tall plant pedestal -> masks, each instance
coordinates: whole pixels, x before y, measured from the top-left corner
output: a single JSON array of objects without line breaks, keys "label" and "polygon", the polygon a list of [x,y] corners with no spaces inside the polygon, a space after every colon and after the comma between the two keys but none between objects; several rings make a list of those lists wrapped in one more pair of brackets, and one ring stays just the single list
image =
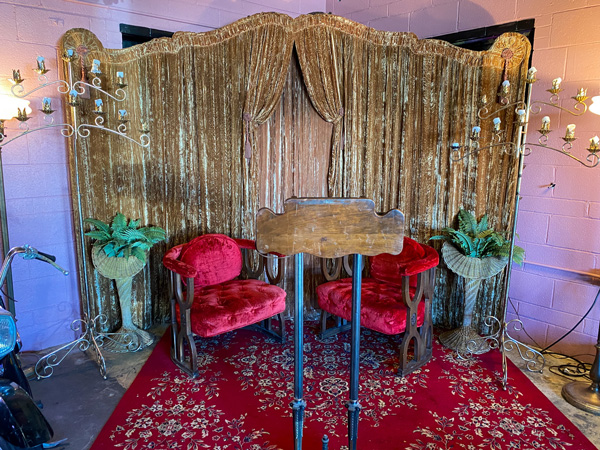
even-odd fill
[{"label": "tall plant pedestal", "polygon": [[150,333],[137,327],[132,321],[132,287],[133,277],[143,269],[145,263],[133,256],[128,258],[114,257],[109,257],[100,249],[93,249],[92,254],[92,260],[96,269],[102,276],[115,281],[117,288],[122,320],[121,327],[115,332],[103,335],[103,348],[113,352],[126,352],[137,351],[150,345],[154,342],[154,336]]},{"label": "tall plant pedestal", "polygon": [[468,356],[474,354],[481,354],[490,350],[489,343],[480,336],[472,323],[472,319],[475,308],[477,297],[482,281],[496,275],[507,265],[508,259],[498,257],[476,258],[464,255],[446,241],[442,248],[442,255],[448,268],[465,279],[464,306],[463,325],[456,329],[442,333],[439,337],[440,342],[446,347],[456,351],[459,356]]}]

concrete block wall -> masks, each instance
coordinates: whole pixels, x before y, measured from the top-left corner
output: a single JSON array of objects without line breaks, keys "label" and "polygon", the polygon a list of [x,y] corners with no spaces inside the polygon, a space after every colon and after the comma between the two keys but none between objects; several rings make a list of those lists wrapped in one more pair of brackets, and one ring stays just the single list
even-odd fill
[{"label": "concrete block wall", "polygon": [[[58,131],[40,131],[23,137],[2,148],[10,241],[12,246],[27,243],[57,256],[57,261],[72,273],[67,278],[46,264],[35,261],[16,260],[13,267],[17,319],[25,350],[40,349],[68,342],[78,336],[69,326],[80,315],[75,258],[72,211],[69,194],[67,141]],[[9,79],[13,69],[20,69],[28,91],[38,86],[33,70],[38,54],[46,58],[49,80],[55,80],[58,74],[57,48],[61,36],[68,30],[75,27],[87,28],[96,34],[106,48],[121,48],[120,23],[172,31],[209,31],[258,12],[275,11],[294,16],[324,9],[324,0],[124,0],[117,2],[90,0],[0,0],[0,93],[10,93]],[[42,96],[51,97],[53,107],[61,106],[61,98],[54,88],[48,88],[29,98],[35,114],[28,123],[32,128],[41,125],[39,110]],[[17,135],[17,120],[6,122],[9,138]],[[57,121],[64,117],[60,107],[54,114]]]},{"label": "concrete block wall", "polygon": [[[535,342],[542,346],[549,345],[577,324],[593,303],[599,289],[600,257],[600,168],[587,169],[564,155],[544,149],[533,148],[533,153],[525,159],[521,205],[518,220],[519,245],[525,247],[527,264],[514,267],[510,293],[512,304],[509,308],[509,318],[520,317],[525,324],[525,330],[513,334],[527,342]],[[573,107],[570,98],[581,87],[587,88],[589,97],[600,95],[600,35],[596,31],[600,13],[600,0],[506,0],[502,1],[480,0],[327,0],[327,11],[341,15],[375,28],[390,31],[410,31],[422,38],[525,19],[535,18],[535,35],[533,64],[538,70],[539,82],[534,85],[533,100],[548,100],[547,89],[555,77],[563,78],[562,106]],[[560,148],[567,124],[575,123],[577,140],[574,144],[573,154],[584,157],[589,138],[600,133],[600,117],[589,113],[580,118],[552,108],[544,108],[540,114],[532,115],[527,142],[536,142],[539,136],[536,132],[544,114],[551,118],[552,130],[550,144]],[[577,326],[574,333],[553,348],[571,355],[592,354],[598,335],[600,308],[600,299],[588,317]]]}]

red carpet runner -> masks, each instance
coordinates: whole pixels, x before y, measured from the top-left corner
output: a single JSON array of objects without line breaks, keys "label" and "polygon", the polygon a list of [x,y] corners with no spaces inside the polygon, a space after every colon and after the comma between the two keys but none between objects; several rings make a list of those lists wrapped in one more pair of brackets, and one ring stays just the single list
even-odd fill
[{"label": "red carpet runner", "polygon": [[[592,450],[596,447],[517,369],[509,362],[509,390],[503,391],[500,386],[501,357],[497,350],[470,362],[458,361],[436,343],[432,361],[418,371],[403,379],[395,376],[398,359],[395,351],[397,338],[363,330],[361,343],[360,402],[362,406],[357,447],[362,450],[513,449],[549,449]],[[293,344],[280,345],[256,332],[242,330],[197,343],[201,360],[199,378],[191,380],[173,365],[169,358],[170,337],[168,332],[158,345],[98,437],[92,449],[169,449],[258,450],[293,449],[291,409],[293,374]],[[330,437],[330,450],[347,449],[345,404],[348,394],[350,348],[347,333],[322,341],[316,339],[314,326],[305,326],[305,397],[307,404],[303,448],[309,450],[320,449],[323,433]]]}]

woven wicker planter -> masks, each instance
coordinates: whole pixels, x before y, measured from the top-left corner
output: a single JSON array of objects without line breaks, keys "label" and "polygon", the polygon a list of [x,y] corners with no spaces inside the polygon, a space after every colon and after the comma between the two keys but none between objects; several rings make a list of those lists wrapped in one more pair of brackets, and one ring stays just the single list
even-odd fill
[{"label": "woven wicker planter", "polygon": [[460,328],[442,333],[439,338],[441,343],[446,347],[456,351],[461,356],[484,353],[489,350],[489,346],[478,334],[472,324],[472,318],[479,290],[482,280],[495,276],[505,268],[508,262],[507,258],[494,257],[482,258],[476,258],[463,255],[451,243],[445,242],[442,248],[442,254],[447,267],[458,275],[465,278],[464,309],[463,324]]},{"label": "woven wicker planter", "polygon": [[153,335],[137,327],[132,320],[132,278],[143,269],[145,263],[133,256],[126,258],[107,256],[102,249],[94,248],[92,252],[92,261],[99,274],[107,278],[115,281],[118,293],[122,319],[122,327],[115,332],[107,334],[103,342],[103,347],[114,352],[120,352],[137,351],[151,344],[154,340]]}]

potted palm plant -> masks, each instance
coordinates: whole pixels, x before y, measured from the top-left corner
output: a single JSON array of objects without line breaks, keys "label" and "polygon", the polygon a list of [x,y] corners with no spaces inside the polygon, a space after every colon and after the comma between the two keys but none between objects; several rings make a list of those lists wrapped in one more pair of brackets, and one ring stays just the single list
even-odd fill
[{"label": "potted palm plant", "polygon": [[[442,230],[445,234],[432,237],[433,240],[439,239],[445,241],[442,248],[442,256],[449,269],[465,279],[465,287],[464,298],[465,304],[462,327],[442,333],[439,338],[443,345],[456,351],[459,355],[474,354],[480,354],[489,350],[489,346],[483,342],[472,324],[472,319],[479,289],[483,280],[494,276],[503,270],[507,264],[510,252],[511,241],[489,227],[486,214],[478,222],[473,214],[460,208],[458,215],[459,227],[455,229],[447,227]],[[524,249],[518,246],[514,246],[513,253],[513,261],[522,264],[524,257]]]},{"label": "potted palm plant", "polygon": [[131,297],[133,277],[142,270],[147,260],[148,251],[156,243],[165,239],[166,235],[165,230],[159,227],[139,227],[140,220],[128,220],[123,214],[118,213],[110,224],[97,219],[88,218],[84,221],[92,225],[93,229],[85,234],[93,239],[92,260],[95,268],[102,276],[115,281],[118,293],[122,319],[122,327],[112,335],[111,341],[117,345],[107,345],[112,351],[123,351],[138,350],[147,346],[153,342],[153,336],[133,324],[131,311],[132,301]]}]

